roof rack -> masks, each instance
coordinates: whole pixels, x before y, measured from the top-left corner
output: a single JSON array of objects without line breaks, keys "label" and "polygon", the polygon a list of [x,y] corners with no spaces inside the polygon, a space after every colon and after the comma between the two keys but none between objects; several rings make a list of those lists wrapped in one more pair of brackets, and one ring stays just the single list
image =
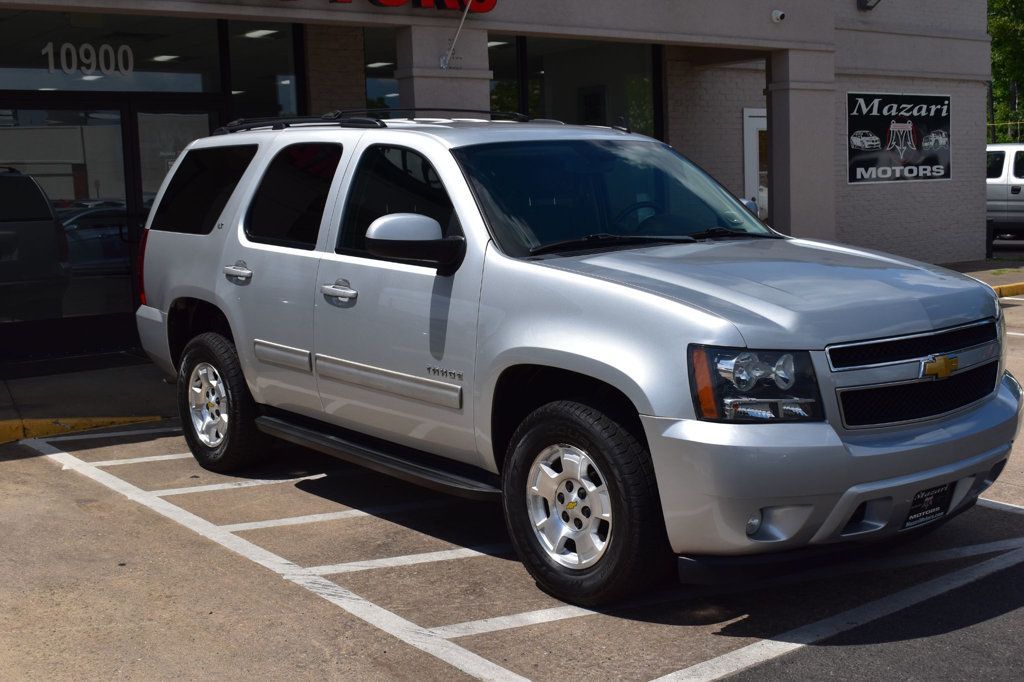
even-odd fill
[{"label": "roof rack", "polygon": [[381,119],[370,117],[353,117],[345,116],[339,112],[334,112],[318,117],[309,116],[303,117],[278,117],[248,118],[238,119],[214,130],[213,135],[219,135],[263,128],[269,128],[273,130],[282,130],[289,127],[300,125],[323,125],[358,128],[381,128],[386,127]]},{"label": "roof rack", "polygon": [[528,122],[532,119],[528,115],[517,112],[496,111],[481,109],[469,109],[445,107],[413,107],[411,108],[392,108],[350,109],[335,111],[325,115],[341,117],[360,115],[367,116],[377,120],[381,120],[380,114],[429,112],[438,113],[479,114],[486,114],[492,119],[498,118],[512,120],[518,122]]}]

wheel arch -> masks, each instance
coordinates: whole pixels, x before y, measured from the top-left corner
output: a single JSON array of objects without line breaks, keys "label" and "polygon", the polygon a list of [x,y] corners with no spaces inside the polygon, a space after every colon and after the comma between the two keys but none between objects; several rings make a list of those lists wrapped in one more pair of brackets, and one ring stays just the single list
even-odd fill
[{"label": "wheel arch", "polygon": [[175,369],[179,367],[184,348],[193,337],[205,332],[215,332],[221,334],[235,345],[235,337],[227,316],[216,304],[204,299],[190,296],[182,296],[173,300],[168,309],[167,320],[168,348],[172,364]]},{"label": "wheel arch", "polygon": [[588,371],[584,372],[568,363],[552,363],[549,358],[546,363],[522,362],[508,365],[498,373],[489,392],[490,404],[479,414],[488,416],[489,440],[495,472],[501,471],[510,440],[516,428],[529,413],[547,403],[559,400],[572,400],[600,410],[629,430],[640,442],[646,444],[646,436],[640,420],[640,414],[650,413],[650,405],[640,386],[616,368],[605,365],[592,365]]}]

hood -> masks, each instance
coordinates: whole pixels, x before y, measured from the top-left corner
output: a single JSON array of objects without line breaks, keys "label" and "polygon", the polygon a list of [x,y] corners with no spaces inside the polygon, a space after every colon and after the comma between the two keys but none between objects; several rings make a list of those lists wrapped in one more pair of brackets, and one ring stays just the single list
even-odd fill
[{"label": "hood", "polygon": [[800,239],[724,240],[548,258],[538,264],[616,282],[650,292],[702,309],[734,323],[750,348],[821,349],[829,344],[924,332],[993,317],[998,307],[993,290],[971,278],[935,266],[841,245]]}]

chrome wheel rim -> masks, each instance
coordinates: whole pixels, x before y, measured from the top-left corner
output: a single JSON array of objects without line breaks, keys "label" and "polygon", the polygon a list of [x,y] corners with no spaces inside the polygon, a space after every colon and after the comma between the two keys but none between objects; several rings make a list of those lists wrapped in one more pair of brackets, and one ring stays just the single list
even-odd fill
[{"label": "chrome wheel rim", "polygon": [[196,435],[205,446],[212,448],[219,446],[226,436],[228,423],[228,399],[225,387],[216,368],[210,364],[204,362],[196,365],[191,374],[189,382],[189,404],[192,424]]},{"label": "chrome wheel rim", "polygon": [[584,569],[594,565],[605,553],[611,539],[612,525],[612,513],[609,493],[605,477],[591,458],[582,449],[566,444],[548,446],[534,460],[527,479],[527,503],[530,520],[540,546],[554,562],[572,569]]}]

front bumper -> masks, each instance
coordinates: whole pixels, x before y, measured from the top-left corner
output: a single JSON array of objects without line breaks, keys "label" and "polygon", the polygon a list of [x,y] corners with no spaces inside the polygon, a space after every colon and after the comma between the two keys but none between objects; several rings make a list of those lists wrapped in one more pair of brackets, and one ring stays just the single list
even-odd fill
[{"label": "front bumper", "polygon": [[[728,424],[650,417],[642,417],[654,464],[669,540],[674,551],[681,555],[744,556],[857,541],[876,541],[908,532],[902,529],[915,493],[945,483],[955,484],[946,518],[969,507],[1002,471],[1017,431],[1022,404],[1020,385],[1007,373],[994,395],[968,411],[898,430],[840,434],[827,422],[783,424]],[[760,529],[748,536],[747,519],[760,515]]]}]

